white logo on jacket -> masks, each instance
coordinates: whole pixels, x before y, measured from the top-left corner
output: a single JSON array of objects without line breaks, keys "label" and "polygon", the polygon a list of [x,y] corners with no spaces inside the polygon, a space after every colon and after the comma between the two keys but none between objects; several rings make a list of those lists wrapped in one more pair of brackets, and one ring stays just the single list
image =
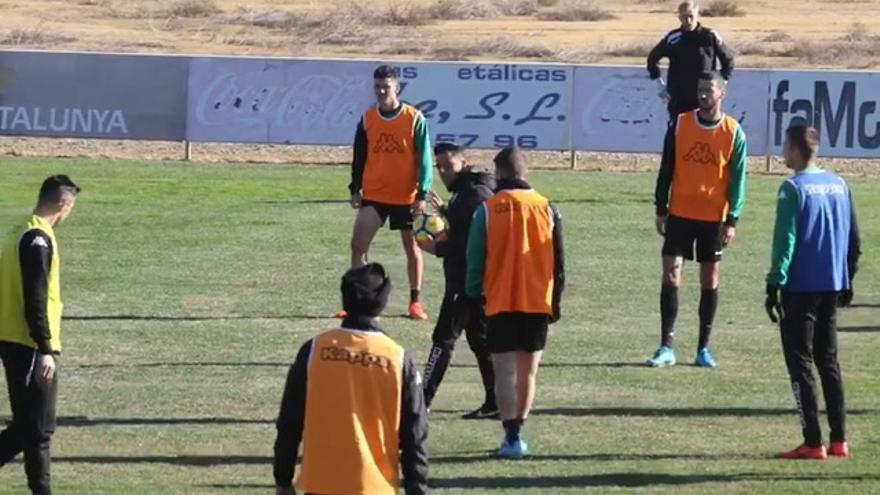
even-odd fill
[{"label": "white logo on jacket", "polygon": [[667,44],[670,45],[674,45],[678,43],[681,39],[683,35],[680,31],[675,31],[670,33],[667,37]]}]

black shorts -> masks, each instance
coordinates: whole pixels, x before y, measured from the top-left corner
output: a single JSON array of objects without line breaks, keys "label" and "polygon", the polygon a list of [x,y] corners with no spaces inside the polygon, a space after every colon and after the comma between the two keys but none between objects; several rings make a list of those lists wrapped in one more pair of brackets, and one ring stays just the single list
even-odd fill
[{"label": "black shorts", "polygon": [[413,217],[410,205],[394,205],[366,200],[362,200],[361,207],[372,207],[378,213],[383,225],[388,218],[390,230],[404,230],[402,231],[412,230],[413,226]]},{"label": "black shorts", "polygon": [[670,215],[667,220],[665,238],[662,250],[664,256],[682,257],[689,260],[694,260],[694,251],[696,251],[696,261],[701,263],[708,262],[716,262],[721,260],[723,248],[722,243],[722,222],[710,222],[687,219]]},{"label": "black shorts", "polygon": [[549,324],[549,315],[529,313],[501,313],[487,317],[487,338],[489,352],[494,354],[520,351],[527,352],[534,352],[543,350],[546,346]]}]

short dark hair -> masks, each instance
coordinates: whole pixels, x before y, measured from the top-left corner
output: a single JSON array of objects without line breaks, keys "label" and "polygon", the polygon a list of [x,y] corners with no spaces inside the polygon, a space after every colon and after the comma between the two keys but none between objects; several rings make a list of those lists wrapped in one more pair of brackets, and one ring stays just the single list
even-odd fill
[{"label": "short dark hair", "polygon": [[341,285],[343,308],[352,317],[364,316],[373,317],[379,316],[386,306],[391,288],[391,281],[384,268],[381,264],[373,262],[359,267],[352,268],[343,275]]},{"label": "short dark hair", "polygon": [[462,155],[464,150],[463,147],[455,143],[449,142],[440,142],[435,145],[434,150],[434,155],[440,155],[448,153],[452,155]]},{"label": "short dark hair", "polygon": [[399,79],[399,73],[398,69],[390,65],[381,65],[375,69],[373,75],[374,79]]},{"label": "short dark hair", "polygon": [[801,123],[790,125],[786,132],[786,137],[790,144],[800,151],[803,157],[806,161],[810,161],[818,154],[820,142],[820,133],[814,128]]},{"label": "short dark hair", "polygon": [[81,188],[77,185],[66,175],[53,175],[44,180],[40,189],[39,196],[39,203],[44,204],[55,204],[60,203],[63,199],[74,197],[81,192]]},{"label": "short dark hair", "polygon": [[698,79],[704,81],[713,81],[717,82],[722,85],[726,85],[727,81],[721,73],[717,71],[708,71],[700,74]]},{"label": "short dark hair", "polygon": [[514,158],[522,155],[521,149],[515,146],[505,148],[495,155],[493,160],[497,170],[501,172],[504,176],[511,177],[523,177],[527,169],[526,160],[518,160]]}]

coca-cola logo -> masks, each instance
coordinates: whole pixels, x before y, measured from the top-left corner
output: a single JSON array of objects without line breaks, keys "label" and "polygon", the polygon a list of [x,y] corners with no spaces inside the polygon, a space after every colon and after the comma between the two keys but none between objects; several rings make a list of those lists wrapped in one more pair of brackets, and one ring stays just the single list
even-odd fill
[{"label": "coca-cola logo", "polygon": [[599,90],[592,94],[581,115],[581,129],[587,133],[600,133],[605,131],[605,126],[611,125],[620,126],[650,126],[657,127],[656,122],[663,122],[666,118],[665,106],[657,95],[654,84],[640,74],[638,76],[612,75]]},{"label": "coca-cola logo", "polygon": [[371,99],[370,80],[362,77],[319,74],[306,75],[290,84],[268,82],[261,78],[243,75],[233,72],[226,72],[218,75],[205,85],[199,94],[193,114],[198,124],[208,126],[227,126],[233,124],[248,126],[273,127],[314,132],[344,128],[351,129]]}]

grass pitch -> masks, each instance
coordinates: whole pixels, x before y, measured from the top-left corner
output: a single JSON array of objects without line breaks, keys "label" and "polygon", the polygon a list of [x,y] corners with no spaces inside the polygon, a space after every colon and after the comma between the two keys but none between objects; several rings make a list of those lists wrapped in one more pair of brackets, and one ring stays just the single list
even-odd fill
[{"label": "grass pitch", "polygon": [[[304,339],[337,323],[329,318],[339,306],[338,283],[349,256],[347,246],[353,215],[346,201],[346,168],[61,160],[6,158],[0,168],[0,231],[28,212],[42,178],[51,173],[69,173],[85,188],[73,216],[59,231],[64,267],[65,349],[60,368],[59,428],[55,438],[53,475],[58,494],[272,494],[271,451],[276,413],[287,367]],[[559,204],[566,221],[569,283],[562,321],[552,329],[535,410],[524,432],[535,454],[529,461],[509,462],[489,458],[502,433],[495,422],[465,422],[456,418],[481,400],[475,364],[463,341],[435,402],[432,420],[432,484],[442,493],[676,493],[880,493],[880,270],[875,247],[880,245],[880,184],[875,179],[849,178],[861,216],[865,252],[856,288],[856,307],[841,314],[840,350],[848,403],[852,459],[821,462],[788,462],[769,459],[778,450],[794,447],[801,439],[775,328],[765,318],[762,303],[778,177],[751,176],[747,207],[734,244],[725,255],[714,346],[721,367],[711,372],[685,365],[655,371],[638,366],[658,345],[659,237],[653,232],[653,174],[536,171],[533,184]],[[384,230],[374,245],[373,258],[389,265],[396,288],[384,323],[389,333],[424,360],[433,325],[403,320],[408,295],[398,237]],[[679,360],[691,362],[696,342],[698,284],[695,266],[687,265],[677,333]],[[435,317],[443,290],[440,262],[430,259],[423,297]],[[21,461],[0,469],[0,494],[26,492]],[[8,402],[0,399],[0,417],[9,417]]]}]

